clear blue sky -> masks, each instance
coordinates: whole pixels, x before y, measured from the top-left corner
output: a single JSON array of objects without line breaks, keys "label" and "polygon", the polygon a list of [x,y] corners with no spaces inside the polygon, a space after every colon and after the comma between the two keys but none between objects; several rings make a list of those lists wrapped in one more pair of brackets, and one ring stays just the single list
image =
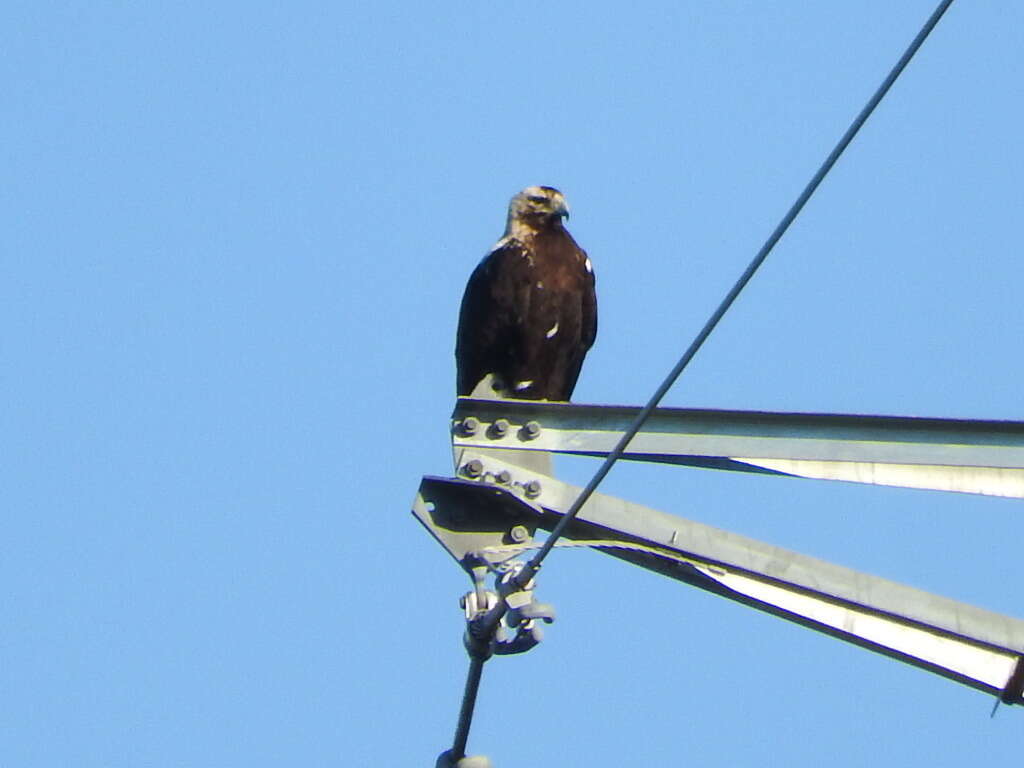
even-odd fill
[{"label": "clear blue sky", "polygon": [[[421,474],[448,474],[447,422],[454,396],[453,342],[458,303],[468,273],[501,233],[508,197],[529,183],[559,186],[574,208],[570,228],[596,264],[601,330],[575,393],[580,403],[644,402],[926,18],[936,2],[562,2],[553,4],[12,2],[3,10],[0,270],[3,532],[0,542],[0,764],[11,766],[431,766],[453,733],[466,665],[457,600],[469,582],[408,513]],[[666,401],[666,405],[1024,419],[1020,243],[1024,3],[958,1]],[[540,595],[560,612],[540,649],[488,665],[470,746],[504,768],[532,765],[1002,765],[1019,760],[1022,711],[1010,707],[989,720],[990,697],[587,551],[555,552],[540,579]],[[618,466],[601,490],[1015,616],[1024,616],[1020,568],[1021,502],[681,469]],[[585,480],[590,464],[565,465],[568,479]]]}]

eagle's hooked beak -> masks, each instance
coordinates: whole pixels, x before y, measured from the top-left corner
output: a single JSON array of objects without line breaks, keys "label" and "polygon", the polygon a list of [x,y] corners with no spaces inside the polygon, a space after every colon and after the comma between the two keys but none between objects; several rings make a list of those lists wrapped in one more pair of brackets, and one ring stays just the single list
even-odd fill
[{"label": "eagle's hooked beak", "polygon": [[554,211],[556,215],[568,220],[570,216],[570,213],[568,204],[564,198],[559,198],[557,205]]}]

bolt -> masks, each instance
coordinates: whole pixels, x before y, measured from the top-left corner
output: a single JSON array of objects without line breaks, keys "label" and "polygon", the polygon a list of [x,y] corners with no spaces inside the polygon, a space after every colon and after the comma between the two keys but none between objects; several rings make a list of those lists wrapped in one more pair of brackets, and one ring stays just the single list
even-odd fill
[{"label": "bolt", "polygon": [[523,435],[525,439],[530,440],[537,438],[541,432],[541,425],[536,421],[528,421],[523,428]]},{"label": "bolt", "polygon": [[503,438],[508,432],[510,425],[507,419],[499,418],[491,425],[492,436],[498,438]]},{"label": "bolt", "polygon": [[479,420],[476,417],[470,416],[462,420],[460,427],[462,433],[467,436],[472,436],[477,432],[480,426]]},{"label": "bolt", "polygon": [[530,498],[535,498],[541,494],[541,483],[537,480],[531,480],[524,485],[525,494]]},{"label": "bolt", "polygon": [[510,531],[510,538],[516,543],[522,543],[528,540],[530,536],[528,529],[522,525],[515,525]]},{"label": "bolt", "polygon": [[508,484],[511,480],[511,473],[507,470],[502,470],[495,475],[495,481],[500,484]]},{"label": "bolt", "polygon": [[481,460],[477,459],[472,459],[463,466],[463,470],[466,475],[471,478],[479,477],[483,471],[483,464]]}]

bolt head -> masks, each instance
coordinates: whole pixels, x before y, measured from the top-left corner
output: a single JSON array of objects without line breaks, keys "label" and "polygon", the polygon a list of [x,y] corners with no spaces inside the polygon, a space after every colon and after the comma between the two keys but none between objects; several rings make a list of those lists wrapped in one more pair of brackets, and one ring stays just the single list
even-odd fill
[{"label": "bolt head", "polygon": [[495,477],[496,482],[500,484],[507,484],[511,482],[511,473],[507,470],[501,470]]},{"label": "bolt head", "polygon": [[529,440],[537,438],[541,432],[541,425],[536,421],[531,420],[523,426],[523,434],[524,438]]},{"label": "bolt head", "polygon": [[476,417],[470,416],[462,420],[461,424],[459,426],[461,433],[466,436],[471,436],[477,433],[480,427],[480,422]]},{"label": "bolt head", "polygon": [[531,480],[525,484],[524,489],[527,497],[534,498],[540,495],[541,491],[541,483],[537,480]]},{"label": "bolt head", "polygon": [[529,531],[524,525],[515,525],[510,531],[510,536],[513,541],[517,543],[522,543],[528,540],[530,536]]},{"label": "bolt head", "polygon": [[493,437],[500,438],[506,436],[510,427],[510,424],[508,420],[503,418],[498,418],[491,426],[491,432]]},{"label": "bolt head", "polygon": [[479,477],[483,471],[483,464],[481,460],[477,459],[472,459],[463,466],[464,473],[469,477],[474,478]]}]

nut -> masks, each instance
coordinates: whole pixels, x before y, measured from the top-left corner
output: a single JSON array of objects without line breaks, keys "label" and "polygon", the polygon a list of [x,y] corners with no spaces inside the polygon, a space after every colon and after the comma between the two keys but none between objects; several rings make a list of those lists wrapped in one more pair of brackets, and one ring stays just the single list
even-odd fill
[{"label": "nut", "polygon": [[524,439],[530,440],[535,439],[541,434],[541,425],[536,421],[532,420],[523,425],[522,432]]}]

